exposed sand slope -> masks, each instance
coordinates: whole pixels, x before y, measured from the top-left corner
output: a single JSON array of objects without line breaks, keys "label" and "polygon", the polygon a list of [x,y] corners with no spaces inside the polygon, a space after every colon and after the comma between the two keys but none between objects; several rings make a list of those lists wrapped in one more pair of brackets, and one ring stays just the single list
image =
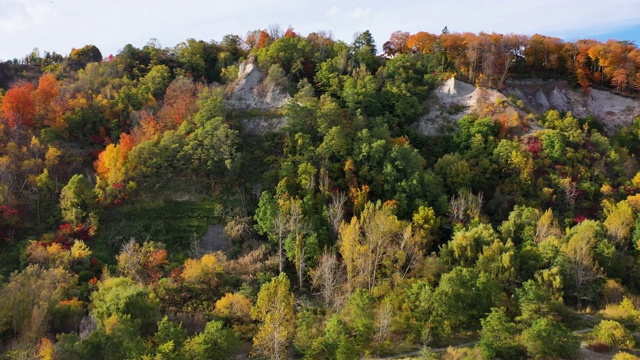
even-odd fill
[{"label": "exposed sand slope", "polygon": [[513,95],[523,101],[525,105],[537,114],[541,114],[550,109],[570,111],[576,116],[582,118],[591,115],[601,122],[608,133],[613,133],[618,127],[630,125],[634,118],[640,115],[640,101],[622,96],[609,92],[590,88],[586,90],[571,88],[566,81],[555,80],[551,81],[530,80],[514,81],[507,81],[507,86],[504,92],[508,95]]},{"label": "exposed sand slope", "polygon": [[508,81],[503,93],[492,89],[483,89],[477,88],[473,85],[451,78],[439,86],[428,100],[428,113],[421,118],[418,124],[418,128],[422,133],[433,135],[449,131],[455,128],[455,122],[467,114],[476,113],[480,106],[501,101],[506,105],[503,110],[509,118],[516,112],[521,115],[525,114],[508,100],[507,96],[513,96],[523,102],[526,108],[535,114],[539,115],[551,109],[570,111],[576,116],[582,118],[591,115],[601,122],[609,134],[615,132],[617,128],[630,125],[634,118],[640,115],[640,101],[615,94],[611,92],[592,89],[583,90],[571,88],[566,81],[560,80],[545,81],[533,80]]}]

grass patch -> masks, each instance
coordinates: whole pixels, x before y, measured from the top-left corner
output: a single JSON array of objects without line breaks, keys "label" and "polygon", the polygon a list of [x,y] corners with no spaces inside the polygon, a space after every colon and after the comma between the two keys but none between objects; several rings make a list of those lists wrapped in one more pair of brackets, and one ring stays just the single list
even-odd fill
[{"label": "grass patch", "polygon": [[198,239],[206,232],[208,225],[220,223],[223,206],[220,200],[213,197],[197,196],[193,197],[187,196],[183,199],[175,200],[176,196],[147,195],[131,200],[127,203],[104,210],[100,217],[100,225],[98,237],[93,241],[92,248],[97,258],[106,263],[113,263],[121,245],[133,238],[139,241],[151,240],[164,243],[170,255],[175,262],[187,259],[190,249],[191,242],[194,238]]}]

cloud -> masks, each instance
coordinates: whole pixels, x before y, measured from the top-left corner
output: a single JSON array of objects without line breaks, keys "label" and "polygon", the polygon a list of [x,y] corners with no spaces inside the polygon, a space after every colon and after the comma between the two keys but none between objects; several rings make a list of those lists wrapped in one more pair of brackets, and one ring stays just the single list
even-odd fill
[{"label": "cloud", "polygon": [[339,8],[335,6],[332,6],[327,12],[326,14],[329,16],[333,17],[337,15],[339,11]]},{"label": "cloud", "polygon": [[372,9],[368,8],[357,7],[350,15],[349,17],[355,19],[361,19],[367,17],[371,11],[371,10]]},{"label": "cloud", "polygon": [[55,14],[55,12],[49,3],[35,0],[3,0],[0,4],[0,30],[9,33],[14,33],[25,28],[42,23]]}]

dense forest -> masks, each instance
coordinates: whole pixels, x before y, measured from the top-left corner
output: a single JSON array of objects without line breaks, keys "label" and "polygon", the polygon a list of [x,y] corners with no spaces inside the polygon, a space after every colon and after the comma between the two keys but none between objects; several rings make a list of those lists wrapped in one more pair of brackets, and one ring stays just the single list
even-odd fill
[{"label": "dense forest", "polygon": [[[453,76],[483,89],[501,90],[509,79],[561,79],[586,95],[595,88],[634,98],[640,94],[640,49],[631,42],[583,40],[571,42],[541,35],[452,33],[445,28],[441,34],[394,32],[379,50],[369,31],[360,32],[351,43],[333,39],[328,31],[302,35],[276,26],[214,41],[189,40],[167,49],[152,40],[141,49],[127,44],[118,54],[105,56],[91,44],[64,54],[37,52],[0,64],[0,358],[13,359],[191,359],[259,358],[352,359],[414,352],[419,358],[472,359],[576,358],[582,341],[590,350],[615,354],[615,359],[638,359],[634,334],[640,320],[640,116],[609,132],[596,117],[577,118],[570,112],[553,110],[535,115],[517,101],[485,101],[448,131],[425,135],[414,124],[429,110],[428,98],[441,83]],[[260,81],[248,91],[260,99],[284,98],[284,106],[239,106],[233,99],[249,66],[255,67]],[[247,123],[285,119],[276,131],[247,132]],[[212,249],[202,236],[217,229],[225,236]],[[472,346],[435,353],[431,349],[464,343]],[[521,109],[508,120],[501,110],[508,104]],[[573,331],[594,328],[584,335]]]}]

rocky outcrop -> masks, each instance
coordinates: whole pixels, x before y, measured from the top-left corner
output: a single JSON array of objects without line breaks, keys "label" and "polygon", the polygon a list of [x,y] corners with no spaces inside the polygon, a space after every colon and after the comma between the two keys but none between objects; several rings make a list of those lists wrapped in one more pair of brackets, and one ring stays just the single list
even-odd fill
[{"label": "rocky outcrop", "polygon": [[226,100],[227,104],[231,109],[244,110],[270,110],[283,107],[291,98],[282,88],[265,83],[266,76],[255,64],[253,58],[249,58],[239,66],[239,71],[238,78],[231,86],[231,90]]},{"label": "rocky outcrop", "polygon": [[[439,86],[427,102],[428,113],[423,116],[418,123],[418,127],[421,132],[428,135],[434,135],[454,129],[456,121],[468,114],[477,112],[480,106],[500,101],[505,105],[502,110],[510,119],[516,112],[523,116],[527,114],[510,102],[508,96],[523,101],[518,105],[528,112],[540,115],[549,110],[553,109],[570,112],[580,118],[593,116],[602,123],[607,133],[611,134],[621,127],[629,126],[635,117],[640,116],[640,101],[610,92],[593,89],[584,90],[571,88],[565,80],[544,81],[540,80],[509,80],[502,92],[492,89],[481,89],[456,79],[451,78]],[[535,129],[535,124],[529,124]]]},{"label": "rocky outcrop", "polygon": [[478,108],[483,106],[488,103],[503,102],[506,104],[505,111],[510,116],[521,111],[511,104],[506,96],[495,90],[478,88],[471,84],[466,83],[452,77],[438,87],[427,101],[427,107],[428,111],[418,122],[418,130],[426,135],[436,135],[453,131],[455,128],[455,122],[464,116],[470,114],[475,113]]},{"label": "rocky outcrop", "polygon": [[226,91],[228,95],[225,100],[226,106],[232,111],[236,112],[239,116],[239,122],[243,133],[256,135],[276,131],[282,127],[285,123],[284,117],[280,116],[274,116],[291,98],[285,90],[277,86],[271,85],[265,82],[266,76],[256,65],[253,57],[251,57],[239,65],[239,71],[237,80],[230,84]]},{"label": "rocky outcrop", "polygon": [[640,101],[615,94],[611,92],[589,88],[585,90],[571,88],[566,81],[558,80],[547,81],[537,80],[510,80],[503,93],[521,100],[528,109],[537,114],[541,114],[548,110],[553,109],[572,112],[575,116],[583,118],[591,115],[601,122],[608,133],[613,133],[617,128],[630,125],[634,118],[640,115]]}]

